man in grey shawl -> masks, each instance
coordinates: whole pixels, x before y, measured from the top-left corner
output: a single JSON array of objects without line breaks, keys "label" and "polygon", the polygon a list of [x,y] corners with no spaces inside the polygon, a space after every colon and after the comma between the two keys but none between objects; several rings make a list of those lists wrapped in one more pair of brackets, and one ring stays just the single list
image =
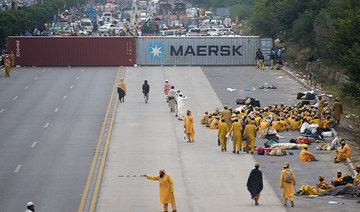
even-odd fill
[{"label": "man in grey shawl", "polygon": [[175,97],[176,99],[176,92],[173,85],[172,87],[171,85],[171,88],[168,94],[168,102],[170,110],[170,112],[175,112],[176,101]]},{"label": "man in grey shawl", "polygon": [[251,198],[254,199],[255,203],[255,205],[259,205],[258,200],[259,202],[260,192],[261,192],[263,188],[263,184],[262,173],[259,169],[259,163],[256,163],[255,165],[255,169],[252,170],[249,176],[247,183],[247,188],[251,195]]}]

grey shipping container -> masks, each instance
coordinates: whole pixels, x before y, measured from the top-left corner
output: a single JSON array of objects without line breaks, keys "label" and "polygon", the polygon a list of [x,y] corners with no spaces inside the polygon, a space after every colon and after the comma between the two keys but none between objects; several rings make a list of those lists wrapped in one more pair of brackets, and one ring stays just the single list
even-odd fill
[{"label": "grey shipping container", "polygon": [[263,54],[265,59],[264,63],[265,65],[269,65],[270,63],[270,59],[271,49],[273,46],[273,40],[270,38],[261,38],[261,50]]},{"label": "grey shipping container", "polygon": [[261,38],[257,36],[227,37],[202,37],[138,37],[136,45],[136,62],[140,65],[255,65],[255,55],[258,48],[261,48]]}]

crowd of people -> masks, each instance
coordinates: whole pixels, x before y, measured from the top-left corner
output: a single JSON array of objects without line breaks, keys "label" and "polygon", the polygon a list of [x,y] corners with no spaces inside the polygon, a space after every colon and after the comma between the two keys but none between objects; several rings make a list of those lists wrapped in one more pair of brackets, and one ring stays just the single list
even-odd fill
[{"label": "crowd of people", "polygon": [[[319,101],[313,105],[306,105],[300,104],[289,106],[282,104],[278,105],[276,104],[261,108],[250,104],[238,109],[233,110],[226,105],[222,111],[217,107],[213,113],[205,112],[201,118],[201,124],[211,129],[217,129],[218,143],[222,152],[227,151],[227,141],[232,139],[232,149],[234,154],[238,154],[242,151],[253,154],[255,150],[255,144],[257,133],[266,134],[265,138],[272,139],[274,134],[279,138],[278,132],[289,131],[299,131],[302,136],[315,137],[321,140],[321,133],[331,131],[330,124],[334,125],[339,124],[342,112],[342,105],[338,97],[331,107],[323,98],[319,97]],[[326,184],[322,176],[319,184],[314,187],[307,185],[302,186],[296,195],[307,194],[305,195],[317,194],[322,191],[328,190],[338,185],[359,185],[360,181],[359,173],[354,179],[351,176],[343,177],[339,175],[334,179],[332,184]],[[287,200],[290,199],[292,208],[294,206],[293,197],[293,187],[296,183],[296,179],[293,171],[289,169],[289,164],[285,162],[284,169],[281,173],[280,185],[283,189],[284,205],[287,206]],[[259,170],[259,164],[256,164],[254,169],[249,176],[248,185],[248,189],[255,201],[255,205],[259,205],[260,192],[262,188],[262,181],[255,179],[260,179],[261,173]],[[336,150],[337,156],[334,161],[336,164],[352,156],[349,145],[342,138],[338,139],[341,146]],[[300,154],[300,162],[317,161],[313,153],[309,152],[306,144]],[[272,133],[270,137],[267,137],[270,129]],[[360,172],[360,166],[357,166],[357,172]]]}]

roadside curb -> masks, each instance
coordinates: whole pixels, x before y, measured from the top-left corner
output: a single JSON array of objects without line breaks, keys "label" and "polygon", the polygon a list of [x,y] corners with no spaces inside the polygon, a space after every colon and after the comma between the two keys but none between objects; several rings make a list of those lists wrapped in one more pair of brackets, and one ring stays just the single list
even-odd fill
[{"label": "roadside curb", "polygon": [[283,68],[281,68],[281,71],[285,72],[287,74],[302,85],[306,88],[310,90],[315,90],[315,89],[311,87],[304,82],[305,81],[304,79],[300,79],[300,78],[296,76],[291,72],[290,71]]},{"label": "roadside curb", "polygon": [[[301,78],[297,77],[291,72],[290,71],[283,68],[281,70],[285,73],[287,74],[295,80],[301,84],[301,85],[310,90],[315,90],[304,82],[304,79],[299,79]],[[347,158],[346,161],[346,163],[348,167],[350,170],[351,174],[356,176],[357,173],[356,173],[354,164],[353,163],[351,160],[352,159]],[[333,127],[331,130],[333,134],[334,137],[338,136],[337,133]]]}]

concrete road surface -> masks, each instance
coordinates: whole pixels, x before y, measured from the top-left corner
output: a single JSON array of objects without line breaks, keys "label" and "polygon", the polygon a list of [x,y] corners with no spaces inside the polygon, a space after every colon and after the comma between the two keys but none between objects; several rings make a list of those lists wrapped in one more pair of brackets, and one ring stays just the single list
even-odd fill
[{"label": "concrete road surface", "polygon": [[[101,212],[130,211],[134,212],[147,211],[163,211],[159,201],[159,186],[157,181],[152,181],[137,176],[142,174],[157,175],[160,168],[164,168],[174,181],[176,202],[178,211],[185,212],[207,211],[211,212],[254,211],[285,211],[265,176],[264,183],[264,189],[261,195],[261,205],[256,207],[252,204],[250,195],[246,188],[246,184],[248,176],[255,163],[253,157],[248,154],[233,155],[230,151],[222,153],[217,145],[216,131],[200,126],[200,118],[204,111],[223,106],[200,67],[140,67],[138,68],[128,68],[125,77],[128,92],[124,103],[119,104],[109,150],[96,211]],[[183,137],[183,122],[176,119],[169,111],[163,92],[163,85],[166,78],[170,83],[181,90],[184,95],[188,97],[187,106],[194,114],[195,134],[195,143],[185,143]],[[148,104],[144,104],[141,89],[144,78],[150,82],[150,98]]]},{"label": "concrete road surface", "polygon": [[96,145],[107,108],[118,67],[98,68],[70,68],[66,67],[60,68],[31,67],[29,68],[13,68],[10,78],[0,77],[0,165],[1,169],[0,176],[0,211],[8,212],[25,211],[26,202],[31,201],[35,203],[36,211],[63,211],[70,212],[77,211],[88,174]]}]

